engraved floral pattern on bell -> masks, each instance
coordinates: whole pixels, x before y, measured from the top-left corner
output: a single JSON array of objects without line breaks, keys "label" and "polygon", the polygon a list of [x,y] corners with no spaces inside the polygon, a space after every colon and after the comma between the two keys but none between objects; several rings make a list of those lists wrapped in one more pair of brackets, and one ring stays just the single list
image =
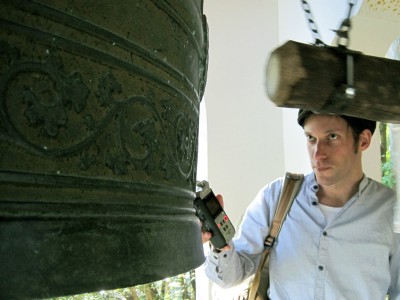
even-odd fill
[{"label": "engraved floral pattern on bell", "polygon": [[0,299],[43,298],[134,285],[157,280],[196,268],[204,261],[198,220],[194,214],[193,203],[196,171],[199,104],[205,88],[207,65],[208,38],[202,0],[179,0],[173,1],[143,0],[116,1],[98,0],[25,0],[21,1],[0,1],[0,232],[2,239],[0,246]]}]

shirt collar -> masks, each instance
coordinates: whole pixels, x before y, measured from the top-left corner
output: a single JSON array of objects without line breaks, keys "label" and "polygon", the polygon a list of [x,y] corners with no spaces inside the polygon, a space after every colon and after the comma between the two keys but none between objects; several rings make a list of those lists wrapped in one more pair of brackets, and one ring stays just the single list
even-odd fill
[{"label": "shirt collar", "polygon": [[368,177],[364,174],[363,173],[363,177],[359,185],[359,189],[358,194],[359,196],[362,192],[367,186],[369,182],[369,181]]},{"label": "shirt collar", "polygon": [[[310,172],[307,177],[306,175],[306,182],[305,182],[308,189],[309,190],[314,193],[316,194],[319,189],[319,186],[316,180],[315,175],[312,171],[311,174]],[[358,191],[357,196],[360,196],[363,191],[367,186],[369,182],[369,180],[367,176],[363,173],[363,177],[361,181],[360,182]]]}]

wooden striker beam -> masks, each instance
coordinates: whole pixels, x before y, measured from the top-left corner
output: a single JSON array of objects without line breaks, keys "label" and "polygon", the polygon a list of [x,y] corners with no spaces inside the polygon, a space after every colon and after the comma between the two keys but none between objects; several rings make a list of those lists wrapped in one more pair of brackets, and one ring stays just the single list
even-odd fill
[{"label": "wooden striker beam", "polygon": [[[278,107],[300,108],[347,115],[389,123],[400,123],[400,61],[377,57],[364,55],[360,53],[336,47],[322,47],[300,43],[289,41],[272,52],[268,61],[266,81],[268,96]],[[354,82],[355,93],[354,97],[347,97],[345,93],[347,78],[346,72],[347,68],[346,58],[349,52],[353,56]]]}]

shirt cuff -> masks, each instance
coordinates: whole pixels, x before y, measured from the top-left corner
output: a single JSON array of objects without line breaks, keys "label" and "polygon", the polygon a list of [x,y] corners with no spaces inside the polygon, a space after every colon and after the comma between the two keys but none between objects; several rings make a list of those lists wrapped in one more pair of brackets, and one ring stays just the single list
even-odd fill
[{"label": "shirt cuff", "polygon": [[227,264],[232,256],[232,255],[234,251],[234,244],[231,240],[228,244],[230,247],[230,249],[225,251],[214,248],[210,243],[212,251],[211,251],[209,255],[210,261],[216,265],[220,265],[219,266]]}]

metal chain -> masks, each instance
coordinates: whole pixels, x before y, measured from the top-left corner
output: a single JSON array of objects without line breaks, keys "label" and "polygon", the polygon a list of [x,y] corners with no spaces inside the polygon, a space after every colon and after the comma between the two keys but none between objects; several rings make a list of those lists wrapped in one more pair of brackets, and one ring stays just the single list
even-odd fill
[{"label": "metal chain", "polygon": [[[334,30],[336,33],[338,38],[337,40],[338,46],[342,46],[346,48],[349,46],[349,32],[351,28],[351,24],[350,20],[352,8],[357,0],[349,0],[349,7],[348,14],[347,18],[343,20],[338,30]],[[308,22],[309,27],[315,40],[315,45],[320,46],[326,46],[323,42],[320,34],[318,30],[317,25],[312,14],[311,9],[307,1],[308,0],[300,0]]]},{"label": "metal chain", "polygon": [[325,45],[322,40],[321,36],[318,30],[317,25],[312,14],[311,9],[307,1],[308,0],[300,0],[302,4],[303,9],[307,18],[309,27],[315,40],[315,45],[319,46],[323,46]]}]

